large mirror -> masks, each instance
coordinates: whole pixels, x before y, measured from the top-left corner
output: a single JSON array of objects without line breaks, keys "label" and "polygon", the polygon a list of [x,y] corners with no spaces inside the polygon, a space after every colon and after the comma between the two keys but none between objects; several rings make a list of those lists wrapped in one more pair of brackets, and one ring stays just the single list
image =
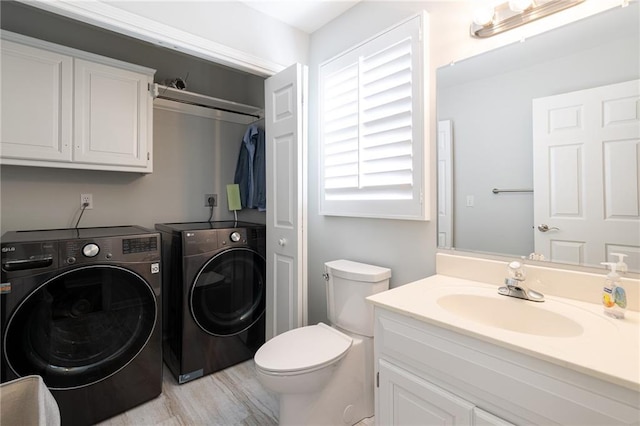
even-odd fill
[{"label": "large mirror", "polygon": [[439,69],[437,75],[438,153],[438,215],[439,246],[467,251],[535,258],[561,263],[600,266],[600,262],[617,260],[611,253],[623,253],[631,271],[640,271],[640,13],[637,1],[626,7],[617,7],[526,40],[473,57]]}]

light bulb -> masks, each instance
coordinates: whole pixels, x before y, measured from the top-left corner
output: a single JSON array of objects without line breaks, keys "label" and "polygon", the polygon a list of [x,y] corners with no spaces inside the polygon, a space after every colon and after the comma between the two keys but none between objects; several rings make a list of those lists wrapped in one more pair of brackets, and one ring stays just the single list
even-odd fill
[{"label": "light bulb", "polygon": [[508,5],[509,3],[509,7],[513,12],[520,13],[532,6],[533,0],[509,0]]},{"label": "light bulb", "polygon": [[493,20],[495,13],[494,8],[490,7],[479,7],[474,10],[473,17],[473,22],[478,25],[485,26],[491,24]]}]

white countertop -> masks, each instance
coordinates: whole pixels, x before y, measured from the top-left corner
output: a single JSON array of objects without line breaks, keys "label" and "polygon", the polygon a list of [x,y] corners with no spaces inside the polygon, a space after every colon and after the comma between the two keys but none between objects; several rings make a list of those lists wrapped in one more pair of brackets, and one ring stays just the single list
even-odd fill
[{"label": "white countertop", "polygon": [[[441,275],[435,275],[430,277],[371,296],[366,299],[375,305],[410,317],[425,322],[541,359],[636,391],[640,391],[640,314],[636,311],[627,311],[625,319],[617,320],[604,315],[602,305],[546,295],[546,302],[539,303],[497,295],[497,286],[475,281]],[[439,305],[437,300],[441,296],[450,294],[474,294],[511,300],[515,303],[535,304],[537,308],[548,310],[575,320],[584,328],[582,334],[570,337],[555,337],[521,333],[483,324],[450,312]]]}]

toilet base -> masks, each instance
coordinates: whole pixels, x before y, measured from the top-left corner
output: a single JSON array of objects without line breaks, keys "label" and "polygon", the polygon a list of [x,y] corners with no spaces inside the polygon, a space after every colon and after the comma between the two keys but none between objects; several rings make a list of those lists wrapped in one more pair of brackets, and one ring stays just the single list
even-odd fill
[{"label": "toilet base", "polygon": [[322,425],[354,425],[363,419],[374,415],[374,392],[373,339],[364,337],[352,337],[354,342],[345,357],[336,365],[331,378],[325,387],[316,392],[291,394],[280,394],[280,407],[279,426]]}]

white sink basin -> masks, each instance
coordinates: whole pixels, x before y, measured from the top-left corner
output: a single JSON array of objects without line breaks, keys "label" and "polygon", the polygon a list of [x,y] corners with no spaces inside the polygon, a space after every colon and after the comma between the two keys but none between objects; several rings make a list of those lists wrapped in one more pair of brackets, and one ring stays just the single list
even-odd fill
[{"label": "white sink basin", "polygon": [[440,296],[437,300],[438,305],[451,313],[469,320],[489,326],[526,334],[554,337],[574,337],[583,334],[584,330],[581,324],[566,316],[547,309],[546,302],[534,302],[510,297],[494,295],[462,294],[458,293]]}]

